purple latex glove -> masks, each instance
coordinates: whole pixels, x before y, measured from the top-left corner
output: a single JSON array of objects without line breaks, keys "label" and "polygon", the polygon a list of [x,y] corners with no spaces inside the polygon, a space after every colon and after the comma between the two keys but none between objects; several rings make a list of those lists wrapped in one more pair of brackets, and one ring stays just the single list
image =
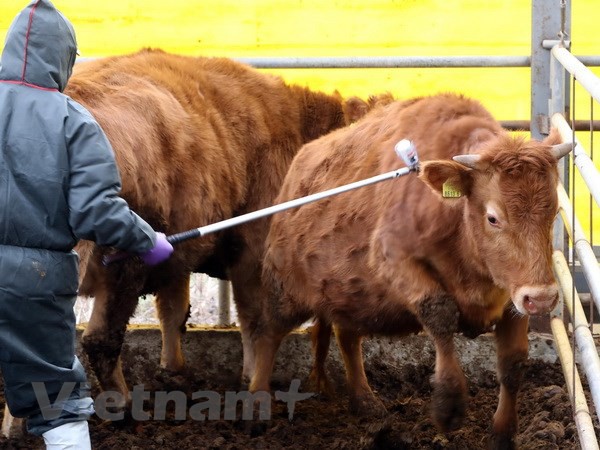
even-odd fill
[{"label": "purple latex glove", "polygon": [[170,257],[173,252],[173,246],[168,242],[164,233],[156,233],[157,237],[154,247],[150,250],[140,255],[145,264],[152,266],[160,263],[166,260]]}]

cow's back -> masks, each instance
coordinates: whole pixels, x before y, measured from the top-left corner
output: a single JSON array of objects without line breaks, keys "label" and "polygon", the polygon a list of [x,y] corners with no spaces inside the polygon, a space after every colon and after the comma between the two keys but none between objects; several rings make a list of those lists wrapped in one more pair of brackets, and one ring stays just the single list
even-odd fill
[{"label": "cow's back", "polygon": [[[221,208],[243,202],[253,163],[273,142],[289,141],[289,147],[302,145],[298,130],[299,110],[283,81],[276,77],[264,76],[245,66],[224,58],[192,58],[169,54],[159,51],[143,51],[135,54],[92,61],[78,65],[66,92],[88,108],[106,131],[116,152],[122,177],[143,182],[149,178],[146,170],[168,168],[172,174],[158,174],[158,178],[168,181],[186,180],[199,182],[186,187],[189,194],[195,190],[198,198],[211,201],[213,196],[222,195]],[[218,210],[217,205],[206,205],[205,210]],[[189,173],[196,173],[196,177],[188,178]],[[123,187],[130,187],[132,183],[125,182]],[[226,217],[231,211],[221,214]]]}]

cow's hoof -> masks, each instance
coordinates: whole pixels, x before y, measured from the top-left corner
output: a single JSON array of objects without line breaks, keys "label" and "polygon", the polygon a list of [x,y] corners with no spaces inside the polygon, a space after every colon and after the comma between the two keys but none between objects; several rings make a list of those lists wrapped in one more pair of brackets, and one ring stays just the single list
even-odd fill
[{"label": "cow's hoof", "polygon": [[466,404],[466,394],[460,389],[450,389],[448,385],[441,384],[435,387],[433,392],[431,405],[432,411],[432,417],[437,426],[444,432],[456,430],[461,426],[465,414]]},{"label": "cow's hoof", "polygon": [[254,370],[248,370],[244,368],[241,375],[240,382],[242,386],[250,386],[251,381],[254,375]]},{"label": "cow's hoof", "polygon": [[382,401],[373,394],[367,394],[360,396],[350,398],[350,408],[352,413],[360,416],[367,417],[381,418],[387,416],[387,411]]},{"label": "cow's hoof", "polygon": [[243,425],[241,425],[243,432],[251,438],[255,438],[264,435],[267,431],[269,427],[268,422],[264,421],[243,421]]},{"label": "cow's hoof", "polygon": [[335,391],[328,378],[323,374],[318,375],[314,370],[310,373],[307,384],[307,388],[309,392],[313,392],[327,397],[333,397]]},{"label": "cow's hoof", "polygon": [[518,448],[515,441],[515,436],[507,433],[500,434],[492,434],[489,440],[488,448],[491,450],[515,450]]}]

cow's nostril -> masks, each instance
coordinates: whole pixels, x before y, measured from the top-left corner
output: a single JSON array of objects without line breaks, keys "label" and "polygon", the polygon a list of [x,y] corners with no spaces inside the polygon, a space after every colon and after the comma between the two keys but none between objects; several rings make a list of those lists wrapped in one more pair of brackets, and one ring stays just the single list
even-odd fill
[{"label": "cow's nostril", "polygon": [[552,292],[547,290],[545,291],[537,292],[533,294],[530,292],[523,295],[522,300],[522,307],[530,314],[538,314],[548,312],[555,306],[558,299],[558,292]]},{"label": "cow's nostril", "polygon": [[538,313],[538,308],[534,301],[532,301],[531,297],[528,295],[524,295],[523,300],[523,306],[527,312],[531,314],[535,314]]}]

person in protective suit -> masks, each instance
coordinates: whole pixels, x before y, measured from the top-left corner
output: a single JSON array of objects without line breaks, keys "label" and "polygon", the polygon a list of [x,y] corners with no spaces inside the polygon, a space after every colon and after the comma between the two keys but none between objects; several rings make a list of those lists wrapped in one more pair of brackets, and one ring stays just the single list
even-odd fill
[{"label": "person in protective suit", "polygon": [[43,436],[48,449],[90,449],[90,441],[87,420],[94,412],[84,369],[75,354],[75,317],[73,308],[78,288],[78,255],[72,250],[79,239],[85,239],[140,255],[147,265],[157,264],[170,257],[173,248],[164,235],[155,231],[129,208],[125,200],[118,196],[121,186],[113,151],[102,129],[86,109],[63,93],[76,60],[77,44],[73,27],[49,0],[34,0],[19,13],[9,28],[0,63],[0,366],[4,380],[6,401],[12,415],[27,419],[27,432]]}]

